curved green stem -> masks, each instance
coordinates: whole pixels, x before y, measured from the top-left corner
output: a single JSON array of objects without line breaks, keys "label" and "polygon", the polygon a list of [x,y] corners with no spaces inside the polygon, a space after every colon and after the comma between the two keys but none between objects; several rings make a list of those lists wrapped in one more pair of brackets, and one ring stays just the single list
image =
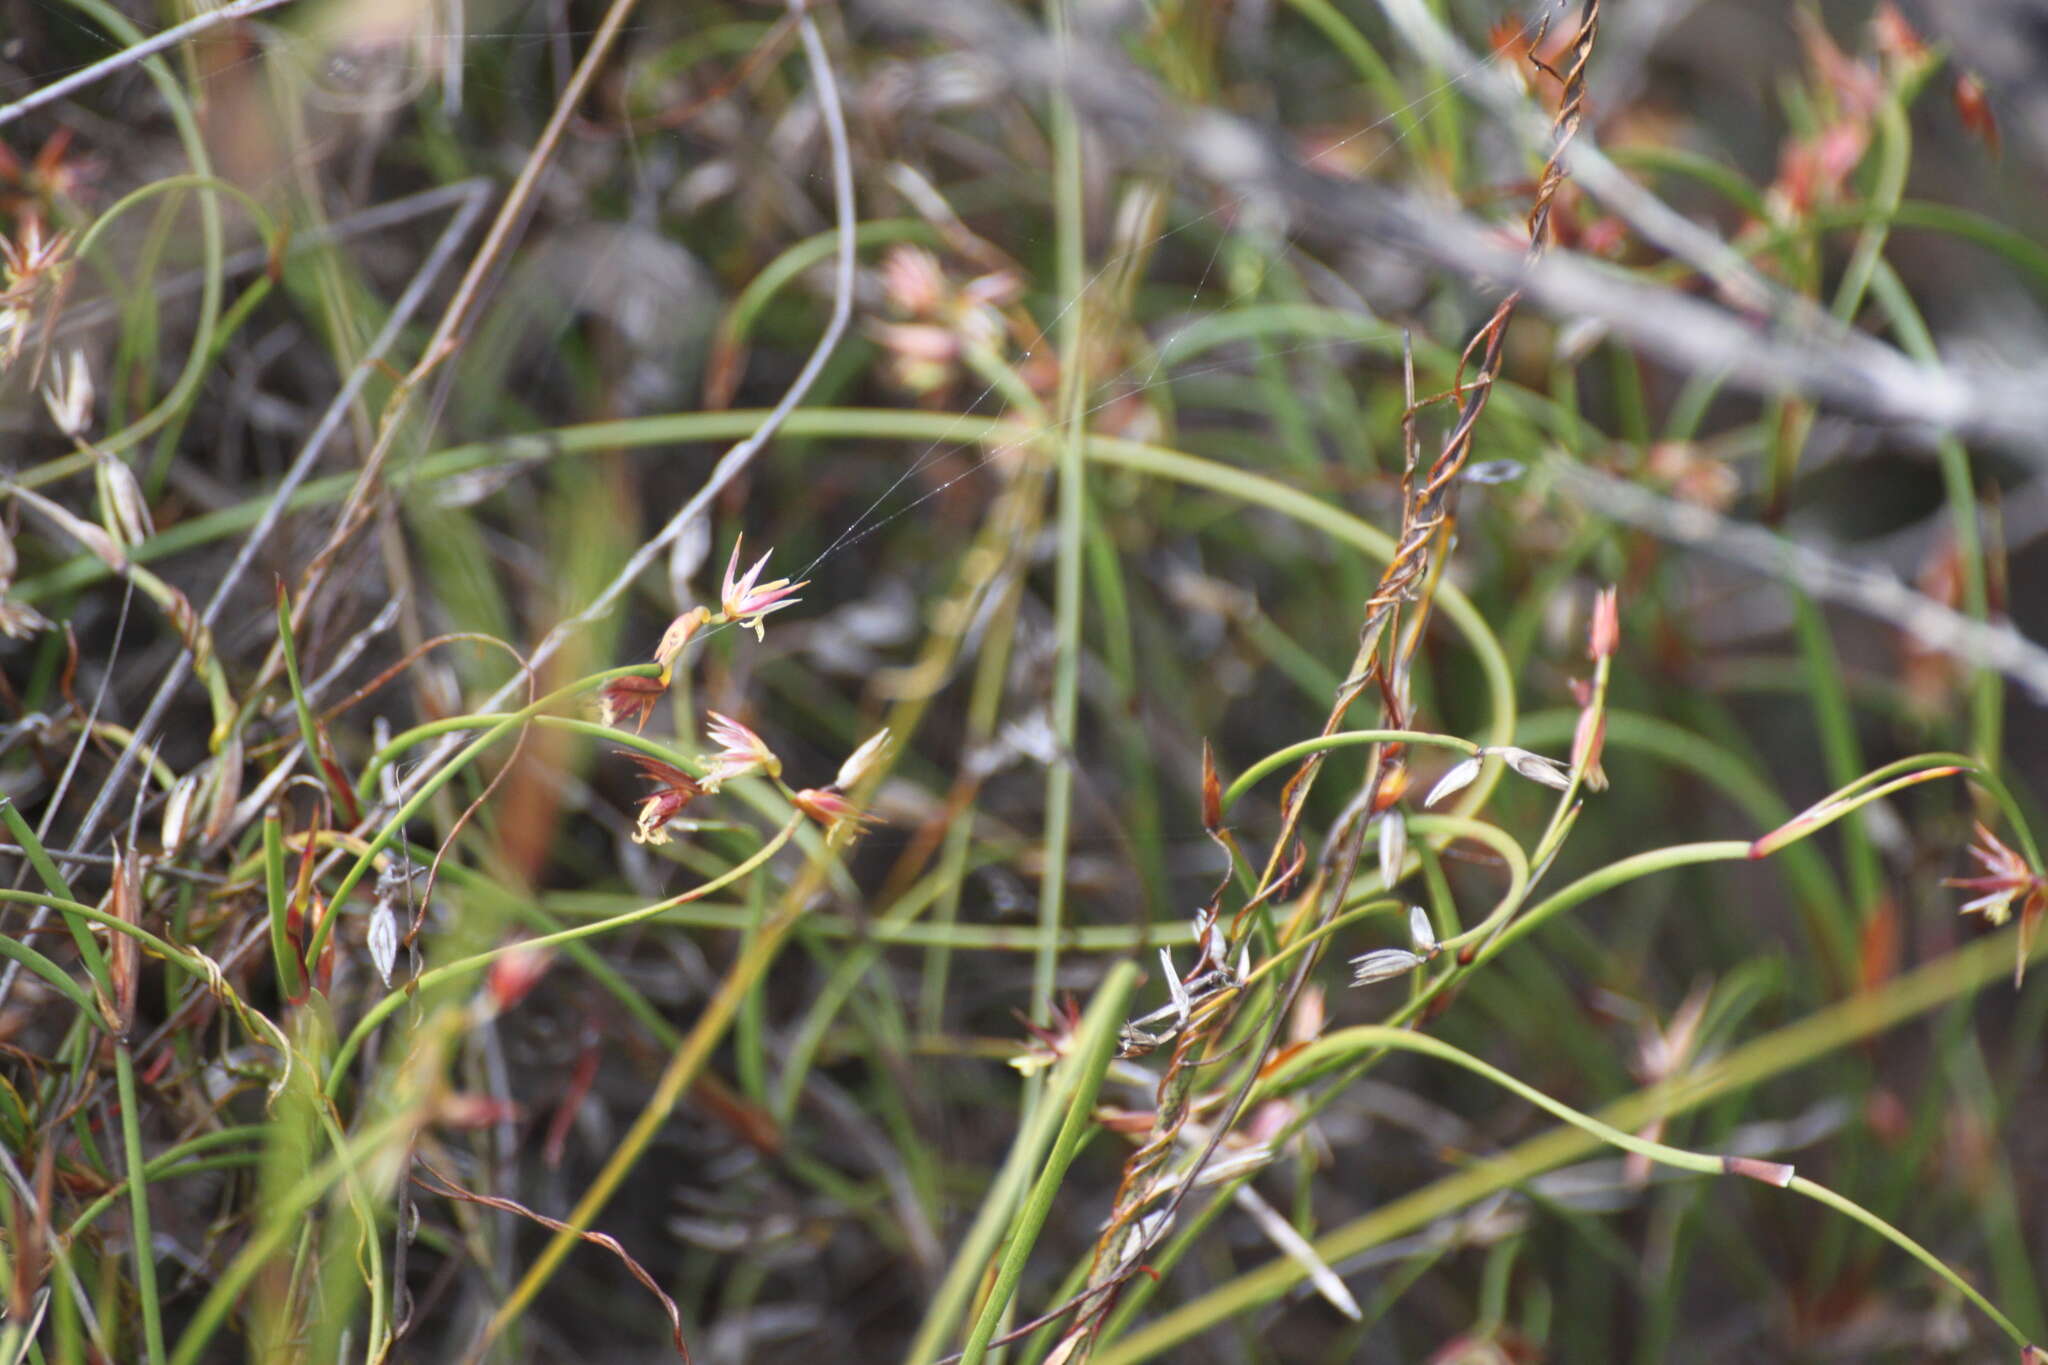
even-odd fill
[{"label": "curved green stem", "polygon": [[1469,756],[1478,755],[1481,746],[1458,737],[1427,732],[1391,729],[1362,729],[1321,735],[1292,744],[1265,756],[1241,772],[1224,791],[1220,806],[1226,812],[1254,785],[1267,776],[1312,754],[1342,748],[1389,742],[1448,748]]},{"label": "curved green stem", "polygon": [[1961,1276],[1901,1230],[1843,1196],[1795,1174],[1789,1166],[1761,1163],[1747,1172],[1727,1157],[1692,1152],[1638,1137],[1596,1117],[1574,1109],[1484,1061],[1430,1035],[1386,1026],[1360,1026],[1335,1032],[1301,1050],[1261,1083],[1257,1098],[1276,1097],[1363,1052],[1407,1051],[1449,1062],[1494,1083],[1600,1141],[1667,1166],[1711,1175],[1752,1173],[1766,1183],[1789,1189],[1854,1218],[1913,1256],[1971,1302],[2021,1348],[2030,1344],[2016,1326]]},{"label": "curved green stem", "polygon": [[392,991],[365,1012],[336,1053],[326,1078],[325,1091],[332,1096],[350,1063],[372,1030],[420,991],[476,973],[510,953],[535,950],[597,936],[650,919],[674,907],[701,898],[745,878],[772,858],[792,838],[804,817],[792,818],[756,852],[721,875],[678,895],[627,912],[499,946],[426,971],[404,988]]}]

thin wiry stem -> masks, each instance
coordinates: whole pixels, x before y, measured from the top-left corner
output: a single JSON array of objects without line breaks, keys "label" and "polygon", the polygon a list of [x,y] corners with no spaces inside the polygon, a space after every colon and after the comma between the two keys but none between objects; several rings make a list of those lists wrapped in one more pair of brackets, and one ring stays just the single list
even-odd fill
[{"label": "thin wiry stem", "polygon": [[56,81],[12,103],[0,107],[0,127],[131,66],[190,37],[230,21],[237,20],[281,5],[287,0],[232,0],[218,8],[203,11],[189,20],[162,31]]},{"label": "thin wiry stem", "polygon": [[[220,578],[199,619],[209,630],[218,620],[233,590],[277,527],[295,491],[304,482],[383,357],[396,342],[468,232],[483,204],[483,181],[471,182],[446,227],[399,297],[385,323],[316,424],[226,573]],[[181,651],[165,674],[133,735],[99,788],[83,822],[69,843],[76,849],[89,849],[131,766],[153,737],[190,671],[195,658],[190,648]],[[18,973],[14,963],[0,974],[0,1004],[6,1000]],[[38,928],[45,912],[39,910],[28,928]]]}]

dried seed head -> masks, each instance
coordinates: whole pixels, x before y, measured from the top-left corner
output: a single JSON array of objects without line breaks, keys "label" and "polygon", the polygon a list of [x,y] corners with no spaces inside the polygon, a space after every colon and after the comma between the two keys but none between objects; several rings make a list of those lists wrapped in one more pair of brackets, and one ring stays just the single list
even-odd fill
[{"label": "dried seed head", "polygon": [[94,407],[95,389],[90,369],[82,349],[73,348],[65,361],[60,363],[42,390],[43,400],[60,432],[75,439],[81,439],[89,428]]},{"label": "dried seed head", "polygon": [[37,610],[25,604],[7,600],[0,595],[0,634],[11,639],[27,639],[51,627],[51,622]]},{"label": "dried seed head", "polygon": [[164,854],[169,858],[180,851],[191,829],[191,819],[203,776],[202,769],[184,773],[174,785],[166,801],[162,819],[161,837]]},{"label": "dried seed head", "polygon": [[1512,770],[1527,779],[1560,791],[1570,790],[1570,770],[1553,759],[1513,746],[1497,746],[1486,751],[1502,757]]},{"label": "dried seed head", "polygon": [[621,728],[628,718],[634,719],[636,733],[643,730],[647,717],[667,688],[662,679],[628,675],[607,683],[600,692],[599,703],[600,723],[608,727]]},{"label": "dried seed head", "polygon": [[1382,949],[1366,953],[1351,960],[1354,968],[1353,987],[1362,986],[1396,978],[1407,974],[1422,965],[1423,959],[1414,953],[1403,949]]},{"label": "dried seed head", "polygon": [[859,746],[842,764],[838,770],[833,785],[843,791],[848,790],[859,783],[883,756],[889,744],[890,730],[884,727]]},{"label": "dried seed head", "polygon": [[1378,849],[1379,867],[1383,888],[1390,890],[1401,878],[1408,845],[1405,818],[1399,810],[1390,810],[1378,818]]},{"label": "dried seed head", "polygon": [[1423,802],[1425,807],[1432,807],[1442,800],[1467,786],[1478,776],[1481,766],[1481,756],[1475,755],[1460,761],[1444,774],[1430,790]]},{"label": "dried seed head", "polygon": [[371,913],[366,935],[366,945],[372,961],[386,988],[390,989],[398,942],[396,917],[389,903],[380,899]]},{"label": "dried seed head", "polygon": [[1434,958],[1441,949],[1431,920],[1426,910],[1421,905],[1410,905],[1408,925],[1413,951],[1425,960]]}]

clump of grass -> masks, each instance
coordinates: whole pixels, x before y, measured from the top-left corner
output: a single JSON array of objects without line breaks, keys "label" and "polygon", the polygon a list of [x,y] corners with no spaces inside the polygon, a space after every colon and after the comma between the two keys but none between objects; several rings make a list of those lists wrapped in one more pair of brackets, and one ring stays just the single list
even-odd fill
[{"label": "clump of grass", "polygon": [[[1983,413],[1914,412],[1932,473],[1863,453],[1854,489],[1818,460],[1834,406],[1863,417],[1980,380],[1940,361],[1937,281],[1960,243],[1982,249],[1997,290],[2048,280],[2039,251],[1995,215],[1914,198],[1914,136],[1996,138],[1981,88],[1886,6],[1854,32],[1789,18],[1804,66],[1754,128],[1726,130],[1639,93],[1603,105],[1599,0],[1502,20],[1475,56],[1429,5],[1160,8],[1115,34],[1061,2],[1038,25],[978,4],[925,15],[608,6],[464,32],[460,7],[319,18],[233,4],[164,31],[104,0],[75,0],[75,25],[24,35],[0,123],[0,382],[19,447],[0,489],[0,810],[14,867],[0,894],[0,1362],[679,1357],[1078,1361],[2040,1355],[2038,1179],[2019,1144],[2046,1010],[2023,982],[2047,899],[2029,754],[2005,734],[2041,675],[2002,542],[2035,495],[1962,434],[1995,429]],[[1942,507],[1898,568],[1851,562],[1839,540],[1939,490]],[[1796,367],[1762,377],[1712,340],[1759,314]],[[1602,279],[1667,304],[1669,320],[1617,312]],[[1745,140],[1777,149],[1757,167],[1698,148]]]}]

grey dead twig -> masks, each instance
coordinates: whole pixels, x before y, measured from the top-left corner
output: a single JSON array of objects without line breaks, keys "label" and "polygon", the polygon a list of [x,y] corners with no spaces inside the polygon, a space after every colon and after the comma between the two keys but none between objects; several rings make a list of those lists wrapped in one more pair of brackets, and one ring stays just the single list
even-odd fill
[{"label": "grey dead twig", "polygon": [[1765,395],[1803,395],[1833,408],[1923,435],[1948,432],[2042,455],[2048,428],[2048,388],[2028,373],[1971,366],[1920,365],[1892,346],[1814,315],[1803,301],[1778,298],[1763,312],[1736,312],[1567,251],[1552,251],[1531,262],[1495,226],[1386,185],[1330,178],[1303,165],[1269,129],[1219,110],[1181,105],[1104,43],[1085,45],[1063,64],[1043,31],[979,0],[930,7],[889,0],[865,0],[865,9],[891,23],[937,33],[975,53],[1001,53],[999,72],[1018,85],[1065,90],[1097,135],[1129,162],[1170,164],[1295,225],[1303,238],[1373,242],[1495,290],[1520,290],[1530,304],[1560,318],[1594,318],[1677,371],[1721,376],[1730,385]]},{"label": "grey dead twig", "polygon": [[2036,701],[2048,704],[2048,649],[2026,638],[2005,621],[1981,622],[1911,588],[1889,570],[1848,562],[1756,526],[1733,520],[1703,507],[1670,499],[1637,485],[1593,471],[1560,456],[1547,466],[1563,491],[1601,516],[1631,526],[1664,540],[1696,549],[1728,563],[1792,583],[1818,600],[1833,602],[1894,626],[1926,648],[1996,671],[2025,688]]},{"label": "grey dead twig", "polygon": [[12,103],[0,107],[0,127],[142,61],[208,29],[283,5],[287,0],[232,0],[228,3],[206,11],[60,79]]}]

